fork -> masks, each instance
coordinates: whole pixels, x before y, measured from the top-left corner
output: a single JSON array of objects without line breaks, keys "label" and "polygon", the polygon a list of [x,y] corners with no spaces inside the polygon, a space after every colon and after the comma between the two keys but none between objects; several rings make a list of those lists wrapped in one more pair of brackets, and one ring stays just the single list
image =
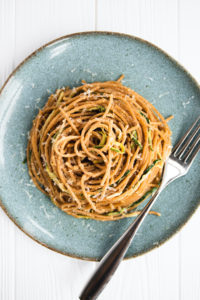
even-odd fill
[{"label": "fork", "polygon": [[162,181],[160,186],[158,190],[154,193],[152,197],[137,217],[124,233],[115,243],[111,248],[105,255],[101,260],[98,267],[86,285],[79,297],[80,300],[92,300],[96,299],[101,292],[109,281],[116,270],[118,266],[122,260],[130,244],[143,221],[152,206],[164,188],[170,183],[176,179],[186,174],[189,170],[197,154],[200,149],[200,115],[197,120],[193,124],[186,133],[174,147],[171,154],[165,163],[162,175]]}]

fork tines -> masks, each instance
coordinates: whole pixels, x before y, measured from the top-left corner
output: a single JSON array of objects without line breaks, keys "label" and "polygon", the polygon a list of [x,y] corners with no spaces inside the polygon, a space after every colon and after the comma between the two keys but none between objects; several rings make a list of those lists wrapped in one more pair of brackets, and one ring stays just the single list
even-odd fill
[{"label": "fork tines", "polygon": [[200,149],[200,115],[197,119],[186,133],[181,139],[175,146],[173,149],[172,154],[172,156],[184,162],[185,163],[191,163],[196,156],[197,154]]}]

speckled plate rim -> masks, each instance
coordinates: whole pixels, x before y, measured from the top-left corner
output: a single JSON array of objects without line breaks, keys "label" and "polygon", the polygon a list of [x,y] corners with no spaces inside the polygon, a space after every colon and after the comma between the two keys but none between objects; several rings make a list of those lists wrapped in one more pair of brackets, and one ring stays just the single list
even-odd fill
[{"label": "speckled plate rim", "polygon": [[[11,73],[8,77],[3,85],[0,89],[0,95],[10,80],[21,67],[26,64],[27,61],[34,56],[39,52],[50,45],[67,38],[71,38],[83,35],[83,36],[88,35],[108,35],[112,36],[125,37],[134,40],[138,41],[151,47],[155,49],[164,55],[168,59],[174,63],[180,69],[186,74],[197,87],[200,91],[200,85],[194,77],[183,67],[181,63],[180,63],[172,57],[165,51],[160,48],[154,44],[144,39],[131,35],[117,32],[103,31],[86,31],[84,32],[80,32],[66,35],[55,39],[47,43],[40,47],[25,58]],[[39,244],[53,251],[66,256],[82,260],[91,261],[99,261],[99,259],[88,257],[82,257],[74,255],[61,251],[55,249],[55,248],[51,247],[37,239],[31,235],[20,226],[16,221],[14,217],[10,215],[0,198],[0,206],[9,218],[19,229],[33,240]],[[199,202],[196,207],[193,208],[185,221],[169,236],[157,245],[153,245],[150,249],[142,251],[136,254],[131,256],[123,259],[125,260],[137,257],[149,252],[156,248],[160,247],[163,244],[170,239],[183,228],[183,227],[191,218],[200,206],[200,198]]]}]

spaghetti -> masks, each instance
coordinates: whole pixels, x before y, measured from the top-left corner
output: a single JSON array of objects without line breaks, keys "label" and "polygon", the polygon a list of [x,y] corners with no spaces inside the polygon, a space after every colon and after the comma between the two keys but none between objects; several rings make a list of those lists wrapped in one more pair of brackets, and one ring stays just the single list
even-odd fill
[{"label": "spaghetti", "polygon": [[58,89],[55,94],[51,95],[43,109],[38,114],[33,123],[27,149],[27,159],[30,175],[37,188],[50,197],[53,203],[66,213],[79,218],[89,218],[101,220],[112,220],[138,215],[137,206],[158,188],[164,162],[170,153],[171,147],[170,137],[171,133],[166,121],[160,113],[148,101],[131,89],[122,85],[121,81],[123,76],[116,81],[98,82],[89,84],[83,81],[83,85],[72,89],[66,88]]}]

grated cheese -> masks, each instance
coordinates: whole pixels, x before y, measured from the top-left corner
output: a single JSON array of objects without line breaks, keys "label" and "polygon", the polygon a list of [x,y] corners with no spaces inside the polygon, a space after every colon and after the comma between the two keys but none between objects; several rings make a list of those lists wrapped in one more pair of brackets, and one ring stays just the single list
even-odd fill
[{"label": "grated cheese", "polygon": [[165,92],[165,93],[159,95],[158,97],[161,98],[165,96],[169,95],[169,92]]}]

